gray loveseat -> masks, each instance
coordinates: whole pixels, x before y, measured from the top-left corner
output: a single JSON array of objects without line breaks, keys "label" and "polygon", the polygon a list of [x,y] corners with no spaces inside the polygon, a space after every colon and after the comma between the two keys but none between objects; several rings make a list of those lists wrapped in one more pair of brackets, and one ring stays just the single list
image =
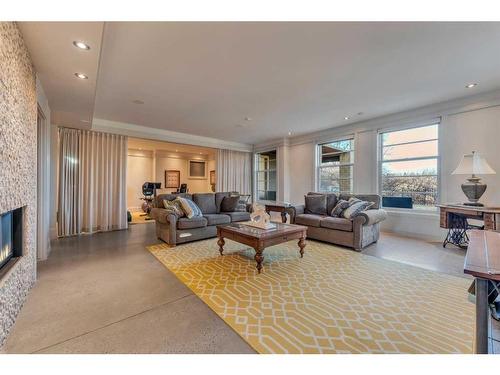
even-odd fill
[{"label": "gray loveseat", "polygon": [[[221,205],[223,198],[232,194],[228,192],[220,192],[218,193],[171,194],[162,194],[158,195],[153,203],[153,207],[151,211],[151,216],[156,220],[156,231],[157,237],[168,244],[173,246],[177,244],[214,237],[217,235],[216,225],[227,224],[232,222],[249,221],[250,215],[247,211],[247,207],[243,206],[243,211],[225,212],[221,212]],[[203,213],[203,217],[194,217],[190,219],[186,217],[178,218],[163,208],[163,200],[173,200],[179,196],[189,199],[195,202]]]},{"label": "gray loveseat", "polygon": [[[308,213],[305,205],[301,205],[293,206],[291,210],[291,222],[296,224],[308,226],[307,235],[308,238],[315,239],[352,248],[358,251],[378,240],[380,231],[380,222],[384,220],[387,216],[386,212],[380,208],[381,199],[379,195],[348,195],[342,194],[339,196],[333,193],[326,194],[326,207],[322,208],[323,213],[319,214],[312,213]],[[336,205],[339,199],[349,200],[352,196],[362,200],[376,203],[371,208],[360,213],[352,219],[348,219],[341,217],[331,217],[331,211]],[[313,193],[311,192],[307,195],[317,195],[322,193]]]}]

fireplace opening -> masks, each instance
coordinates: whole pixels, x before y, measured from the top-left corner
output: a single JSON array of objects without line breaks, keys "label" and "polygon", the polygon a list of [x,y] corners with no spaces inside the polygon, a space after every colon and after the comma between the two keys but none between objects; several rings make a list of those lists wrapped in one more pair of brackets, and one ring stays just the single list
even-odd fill
[{"label": "fireplace opening", "polygon": [[22,227],[23,217],[23,208],[19,208],[0,215],[0,272],[8,268],[8,265],[12,264],[22,255],[23,243],[23,232]]}]

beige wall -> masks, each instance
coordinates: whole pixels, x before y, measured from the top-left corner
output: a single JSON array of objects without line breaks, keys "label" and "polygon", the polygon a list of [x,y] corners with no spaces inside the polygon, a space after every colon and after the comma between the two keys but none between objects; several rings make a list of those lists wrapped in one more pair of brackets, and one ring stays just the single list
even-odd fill
[{"label": "beige wall", "polygon": [[0,349],[3,344],[25,300],[26,296],[36,280],[36,234],[37,212],[37,102],[35,76],[29,54],[17,25],[12,22],[0,22],[0,29],[0,136],[0,214],[24,206],[23,239],[23,255],[6,273],[4,268],[0,274]]},{"label": "beige wall", "polygon": [[152,156],[128,155],[127,160],[127,208],[132,211],[139,210],[143,202],[140,198],[143,198],[142,189],[143,183],[147,181],[153,181],[153,160]]},{"label": "beige wall", "polygon": [[180,170],[181,183],[187,183],[189,192],[193,193],[206,192],[211,192],[211,188],[209,178],[209,170],[215,170],[215,160],[207,160],[207,178],[199,180],[197,179],[189,179],[188,172],[188,165],[189,159],[169,157],[155,157],[152,152],[129,152],[128,158],[127,175],[127,206],[129,210],[139,210],[142,203],[141,197],[143,197],[142,190],[142,184],[147,181],[161,182],[162,188],[157,193],[171,192],[175,190],[174,188],[165,189],[164,174],[165,170]]},{"label": "beige wall", "polygon": [[[215,161],[208,161],[207,166],[207,179],[190,179],[189,177],[188,170],[189,160],[169,157],[161,157],[156,159],[156,181],[161,182],[164,188],[164,174],[165,170],[180,170],[180,182],[188,184],[189,193],[195,193],[210,192],[211,190],[209,179],[209,171],[215,169]],[[170,188],[163,191],[167,192],[174,191],[174,188]]]}]

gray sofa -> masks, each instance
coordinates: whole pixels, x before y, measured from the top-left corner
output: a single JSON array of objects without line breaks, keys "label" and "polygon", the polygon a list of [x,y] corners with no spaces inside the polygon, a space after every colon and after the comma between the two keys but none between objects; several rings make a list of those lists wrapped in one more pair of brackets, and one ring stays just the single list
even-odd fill
[{"label": "gray sofa", "polygon": [[[333,193],[326,194],[326,207],[324,207],[324,214],[316,214],[308,213],[305,205],[301,205],[293,206],[291,210],[291,222],[296,224],[308,226],[307,237],[352,248],[358,251],[378,240],[380,231],[380,222],[384,220],[387,216],[386,212],[380,208],[381,199],[379,195],[348,195],[342,194],[339,196]],[[376,203],[371,208],[360,213],[352,219],[348,219],[330,216],[332,210],[340,199],[347,200],[353,196],[359,199]],[[316,195],[322,193],[315,193],[311,192],[307,195]]]},{"label": "gray sofa", "polygon": [[[228,192],[220,192],[218,193],[171,194],[161,194],[157,196],[153,203],[153,207],[151,211],[151,216],[156,220],[156,231],[157,237],[173,247],[177,244],[214,237],[217,235],[216,225],[227,224],[233,222],[248,221],[250,217],[247,206],[243,205],[240,211],[228,212],[221,212],[221,205],[223,198],[232,194]],[[203,217],[194,217],[190,219],[186,217],[178,218],[163,208],[163,200],[173,200],[179,196],[190,199],[198,205],[203,214]]]}]

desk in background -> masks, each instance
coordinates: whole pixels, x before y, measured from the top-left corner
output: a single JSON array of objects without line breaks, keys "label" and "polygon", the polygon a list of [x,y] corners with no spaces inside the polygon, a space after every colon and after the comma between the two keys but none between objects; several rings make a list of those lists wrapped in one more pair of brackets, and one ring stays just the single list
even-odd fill
[{"label": "desk in background", "polygon": [[[440,227],[448,230],[447,236],[443,243],[443,248],[448,243],[454,244],[463,248],[467,247],[469,240],[466,230],[471,229],[482,229],[492,231],[500,231],[500,207],[487,207],[469,206],[461,204],[441,204],[436,206],[440,209]],[[467,219],[472,219],[479,220],[484,222],[484,228],[470,225],[468,224]]]}]

